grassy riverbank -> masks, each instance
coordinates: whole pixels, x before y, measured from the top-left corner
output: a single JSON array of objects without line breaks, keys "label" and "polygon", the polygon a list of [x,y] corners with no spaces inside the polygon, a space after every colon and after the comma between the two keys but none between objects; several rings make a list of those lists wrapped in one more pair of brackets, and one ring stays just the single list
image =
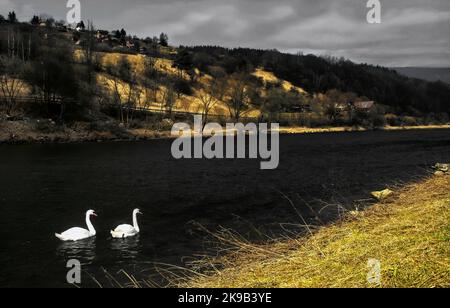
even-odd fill
[{"label": "grassy riverbank", "polygon": [[[279,131],[282,134],[301,134],[314,133],[335,132],[339,132],[360,131],[365,131],[369,130],[362,127],[332,127],[320,128],[298,127],[281,127]],[[411,130],[434,129],[450,129],[450,124],[446,125],[431,125],[409,126],[385,126],[379,130],[393,131],[404,130]]]},{"label": "grassy riverbank", "polygon": [[45,120],[35,121],[10,121],[0,122],[0,143],[12,144],[35,143],[73,143],[90,142],[113,141],[120,141],[131,140],[129,141],[152,139],[167,138],[171,137],[170,130],[166,129],[161,130],[140,128],[127,129],[116,124],[105,122],[101,124],[84,122],[79,122],[64,126],[57,125],[51,121]]},{"label": "grassy riverbank", "polygon": [[367,283],[368,259],[375,259],[381,261],[381,287],[450,287],[450,176],[446,175],[440,177],[436,176],[421,183],[410,185],[390,198],[364,211],[351,213],[344,221],[325,227],[305,238],[293,239],[278,243],[260,246],[236,243],[236,250],[225,257],[211,261],[215,269],[205,275],[199,275],[181,284],[185,287],[213,288],[218,287],[242,287],[246,288],[271,287],[378,287],[378,285]]},{"label": "grassy riverbank", "polygon": [[[166,126],[158,129],[153,127],[149,128],[128,128],[122,127],[114,122],[91,123],[85,122],[78,122],[63,126],[58,125],[50,120],[30,120],[28,121],[0,121],[0,143],[12,144],[33,143],[70,143],[91,142],[125,140],[141,140],[165,138],[171,138],[170,126]],[[323,133],[333,133],[356,131],[366,131],[367,129],[355,127],[329,127],[319,128],[297,127],[281,127],[279,130],[280,134],[300,134]],[[428,126],[414,126],[394,127],[388,126],[382,129],[387,131],[396,130],[450,129],[450,125],[430,125]]]}]

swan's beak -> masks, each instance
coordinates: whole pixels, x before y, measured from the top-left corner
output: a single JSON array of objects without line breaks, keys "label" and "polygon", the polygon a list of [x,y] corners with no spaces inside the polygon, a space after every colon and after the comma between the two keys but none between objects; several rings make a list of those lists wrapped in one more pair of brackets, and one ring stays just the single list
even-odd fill
[{"label": "swan's beak", "polygon": [[143,213],[139,211],[138,210],[137,214],[143,215]]},{"label": "swan's beak", "polygon": [[99,216],[95,213],[91,213],[93,214],[91,216],[97,217]]}]

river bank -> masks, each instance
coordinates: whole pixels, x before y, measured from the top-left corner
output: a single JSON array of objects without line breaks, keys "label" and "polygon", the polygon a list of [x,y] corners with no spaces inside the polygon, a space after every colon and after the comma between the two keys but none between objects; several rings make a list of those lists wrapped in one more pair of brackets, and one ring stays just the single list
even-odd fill
[{"label": "river bank", "polygon": [[[281,127],[279,131],[282,134],[297,134],[320,133],[343,132],[362,131],[367,131],[370,130],[362,127],[333,127],[319,128],[297,127]],[[450,129],[450,124],[445,125],[432,125],[410,126],[386,126],[378,129],[380,130],[391,131],[412,130],[435,129]]]},{"label": "river bank", "polygon": [[78,122],[68,126],[58,126],[54,123],[45,119],[43,122],[35,121],[31,122],[27,121],[8,121],[0,122],[0,144],[23,144],[56,143],[75,143],[94,142],[117,141],[132,141],[153,139],[168,138],[171,136],[170,131],[162,130],[163,131],[138,128],[136,129],[127,129],[118,125],[105,122],[104,128],[95,128],[91,123],[83,122]]},{"label": "river bank", "polygon": [[450,175],[433,177],[418,183],[410,185],[398,192],[393,196],[363,211],[349,213],[343,221],[325,227],[305,238],[297,238],[260,246],[234,242],[235,251],[222,258],[208,261],[214,270],[180,283],[181,287],[210,288],[254,288],[279,287],[284,288],[315,287],[386,287],[390,288],[405,287],[421,287],[430,288],[450,286],[449,268],[450,264],[449,238],[450,234],[450,192],[448,188],[450,184]]},{"label": "river bank", "polygon": [[[147,140],[167,138],[172,138],[171,133],[169,128],[162,129],[130,128],[126,128],[116,124],[105,122],[101,125],[96,125],[86,122],[78,122],[74,123],[69,126],[59,126],[49,120],[33,121],[4,121],[0,122],[0,144],[22,144],[45,143],[73,143],[94,142],[117,141],[130,141]],[[319,128],[297,127],[280,127],[279,134],[300,134],[331,133],[365,131],[369,130],[361,127],[331,127]],[[388,131],[409,130],[440,129],[450,129],[450,125],[430,125],[426,126],[408,126],[396,127],[388,126],[379,129]]]}]

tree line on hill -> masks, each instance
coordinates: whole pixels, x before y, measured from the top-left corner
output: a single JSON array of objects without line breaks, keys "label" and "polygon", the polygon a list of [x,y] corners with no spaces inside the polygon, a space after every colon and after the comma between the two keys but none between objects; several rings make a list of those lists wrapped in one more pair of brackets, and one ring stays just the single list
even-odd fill
[{"label": "tree line on hill", "polygon": [[408,113],[412,115],[433,112],[437,113],[450,112],[450,86],[442,82],[429,82],[410,78],[400,75],[392,69],[365,64],[356,64],[348,60],[329,57],[320,57],[313,55],[304,55],[300,53],[295,55],[282,53],[275,50],[262,50],[243,48],[230,49],[216,46],[197,46],[185,48],[193,54],[194,65],[206,72],[212,67],[222,67],[229,73],[240,71],[249,71],[256,67],[263,67],[267,70],[272,72],[281,79],[287,80],[311,93],[323,93],[333,89],[337,89],[343,92],[352,92],[393,108],[399,113]]},{"label": "tree line on hill", "polygon": [[[102,70],[97,52],[100,51],[96,30],[90,22],[87,26],[81,21],[75,29],[69,32],[63,23],[55,22],[52,17],[34,15],[28,23],[18,22],[15,12],[10,12],[7,19],[0,15],[0,110],[0,115],[13,116],[13,111],[19,109],[29,115],[57,118],[62,121],[72,118],[86,118],[93,107],[93,100],[102,100],[98,95],[111,96],[97,82],[95,74]],[[119,77],[124,83],[135,83],[131,66],[124,57],[118,64],[117,69],[105,71]],[[156,43],[162,46],[168,46],[168,36],[162,32]],[[122,29],[112,33],[122,39],[127,38],[126,30]],[[76,49],[81,50],[82,60],[77,62],[73,56]],[[34,98],[34,102],[24,102],[20,100],[26,94]],[[186,87],[173,82],[175,89]],[[114,100],[114,96],[107,99]],[[79,41],[80,45],[73,44]]]},{"label": "tree line on hill", "polygon": [[[327,125],[363,125],[382,126],[388,122],[396,125],[412,122],[412,117],[437,119],[441,122],[447,121],[450,110],[450,86],[440,82],[430,82],[404,77],[389,69],[365,64],[356,64],[344,59],[298,54],[286,54],[273,50],[262,50],[243,48],[230,49],[213,46],[180,47],[173,53],[161,53],[145,57],[143,73],[138,74],[124,54],[115,65],[102,65],[99,52],[104,50],[98,36],[101,32],[94,29],[92,23],[76,25],[81,30],[69,33],[60,30],[51,17],[41,28],[41,18],[35,15],[29,23],[19,23],[14,12],[10,12],[7,18],[0,17],[0,83],[3,100],[3,112],[9,116],[18,104],[17,99],[26,87],[30,89],[32,96],[38,98],[39,103],[20,107],[27,113],[55,117],[61,120],[86,118],[98,111],[115,116],[119,122],[129,125],[133,122],[136,106],[145,106],[150,102],[159,102],[171,118],[178,98],[196,94],[205,122],[221,101],[234,121],[242,119],[250,110],[255,109],[261,112],[260,120],[276,121],[281,122],[283,113],[302,114],[287,124],[312,126]],[[257,68],[263,68],[277,77],[307,91],[307,94],[294,88],[287,90],[280,83],[266,82],[253,74]],[[178,71],[177,77],[157,69],[155,57],[172,59],[174,69]],[[373,100],[377,102],[377,108],[367,112],[348,107],[344,114],[342,109],[354,102]],[[168,46],[168,36],[163,33],[159,38],[133,39],[143,44],[152,43]],[[117,40],[130,39],[130,35],[124,29],[111,32]],[[109,75],[110,82],[107,86],[98,83],[97,74]],[[81,60],[74,60],[74,50],[81,51]],[[123,53],[139,53],[137,48]],[[186,111],[191,106],[182,106]],[[111,112],[110,106],[116,106]]]},{"label": "tree line on hill", "polygon": [[19,24],[15,26],[0,27],[0,73],[1,77],[0,82],[3,95],[7,102],[7,113],[10,113],[16,103],[16,99],[21,96],[26,83],[32,87],[32,92],[40,96],[42,100],[49,103],[61,97],[70,97],[77,98],[77,82],[71,57],[70,46],[56,36],[48,36],[44,33],[37,31],[33,31],[31,27]]}]

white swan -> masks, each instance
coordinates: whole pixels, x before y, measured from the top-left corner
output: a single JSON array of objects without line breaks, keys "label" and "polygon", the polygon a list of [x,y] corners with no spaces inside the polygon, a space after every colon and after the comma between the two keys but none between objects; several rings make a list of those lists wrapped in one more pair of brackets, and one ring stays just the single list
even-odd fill
[{"label": "white swan", "polygon": [[72,228],[60,234],[55,233],[56,237],[63,241],[77,241],[85,239],[92,237],[96,235],[96,231],[92,224],[90,220],[91,216],[97,216],[94,210],[90,210],[86,212],[86,224],[88,228],[88,230],[81,228],[75,227],[77,228]]},{"label": "white swan", "polygon": [[140,231],[137,220],[137,214],[142,214],[139,209],[135,209],[133,212],[133,226],[131,225],[126,224],[120,225],[113,231],[111,231],[111,234],[113,238],[122,238],[131,237],[137,235]]}]

